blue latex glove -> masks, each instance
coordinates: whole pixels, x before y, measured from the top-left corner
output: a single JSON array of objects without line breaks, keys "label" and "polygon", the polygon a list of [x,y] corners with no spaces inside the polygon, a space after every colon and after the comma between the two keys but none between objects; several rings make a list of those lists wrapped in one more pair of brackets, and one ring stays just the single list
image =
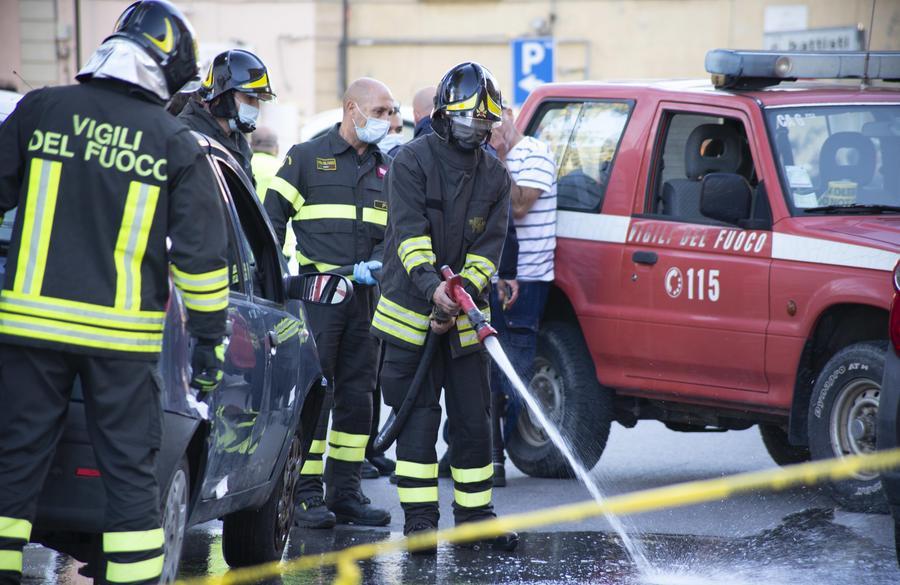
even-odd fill
[{"label": "blue latex glove", "polygon": [[359,262],[354,267],[353,274],[355,282],[365,285],[373,285],[378,283],[371,272],[380,270],[382,266],[382,262],[378,261],[368,261],[366,262]]}]

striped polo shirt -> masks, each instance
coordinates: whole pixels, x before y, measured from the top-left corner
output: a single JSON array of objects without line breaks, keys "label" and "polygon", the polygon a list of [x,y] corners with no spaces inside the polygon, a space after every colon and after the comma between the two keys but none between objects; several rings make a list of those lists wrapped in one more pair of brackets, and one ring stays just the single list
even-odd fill
[{"label": "striped polo shirt", "polygon": [[518,270],[518,279],[522,281],[552,281],[554,277],[554,254],[556,243],[557,186],[556,181],[557,167],[549,147],[544,143],[527,135],[509,151],[506,158],[506,165],[514,182],[517,186],[539,189],[542,193],[524,218],[515,219],[519,245]]}]

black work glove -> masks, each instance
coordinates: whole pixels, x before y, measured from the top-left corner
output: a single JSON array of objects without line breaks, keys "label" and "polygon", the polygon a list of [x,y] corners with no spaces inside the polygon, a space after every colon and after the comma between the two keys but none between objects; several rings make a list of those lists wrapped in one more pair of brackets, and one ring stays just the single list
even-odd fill
[{"label": "black work glove", "polygon": [[194,348],[191,361],[192,371],[191,386],[197,389],[202,393],[208,393],[214,391],[223,378],[223,370],[225,350],[222,339],[207,339],[199,338]]}]

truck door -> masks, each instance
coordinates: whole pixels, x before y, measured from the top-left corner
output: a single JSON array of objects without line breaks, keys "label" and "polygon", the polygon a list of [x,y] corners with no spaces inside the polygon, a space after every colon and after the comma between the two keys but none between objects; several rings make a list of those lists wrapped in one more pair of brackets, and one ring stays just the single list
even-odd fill
[{"label": "truck door", "polygon": [[[637,208],[627,234],[621,274],[630,275],[629,294],[624,295],[638,342],[651,348],[647,367],[629,372],[628,376],[653,381],[647,386],[658,392],[721,400],[725,398],[740,402],[743,392],[768,392],[765,370],[765,336],[769,317],[768,288],[771,242],[771,213],[754,165],[755,142],[748,140],[748,119],[736,110],[662,103],[657,111],[655,151],[650,163],[648,186],[642,210]],[[743,177],[751,187],[751,202],[746,216],[731,224],[702,214],[700,193],[704,177],[712,173],[726,173]]]}]

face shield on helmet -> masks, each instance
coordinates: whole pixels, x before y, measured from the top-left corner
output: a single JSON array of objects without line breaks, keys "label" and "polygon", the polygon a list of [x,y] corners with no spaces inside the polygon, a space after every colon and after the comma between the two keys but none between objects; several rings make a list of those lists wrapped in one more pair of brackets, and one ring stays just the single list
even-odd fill
[{"label": "face shield on helmet", "polygon": [[450,115],[448,117],[450,124],[450,131],[453,139],[463,150],[474,150],[487,143],[490,138],[492,129],[500,125],[500,122],[490,120],[469,115]]}]

